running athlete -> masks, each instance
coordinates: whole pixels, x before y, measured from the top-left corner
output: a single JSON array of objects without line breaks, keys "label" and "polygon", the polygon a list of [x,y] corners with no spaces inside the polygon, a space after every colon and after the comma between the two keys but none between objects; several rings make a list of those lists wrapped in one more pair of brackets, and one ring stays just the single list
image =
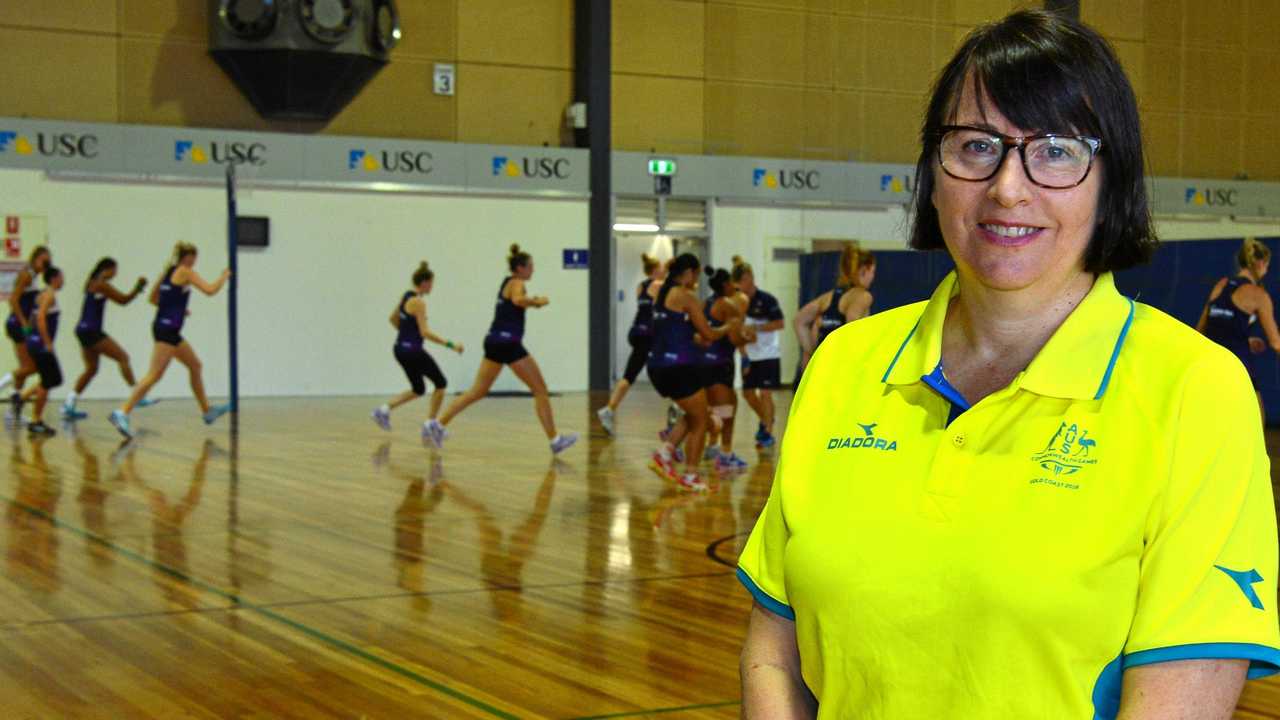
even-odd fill
[{"label": "running athlete", "polygon": [[732,278],[748,299],[745,323],[754,330],[756,339],[744,347],[747,360],[743,369],[743,395],[760,420],[755,438],[758,447],[771,448],[776,442],[773,435],[775,412],[772,391],[780,387],[781,367],[781,345],[780,332],[785,326],[784,316],[776,297],[756,286],[752,267],[739,256],[734,256]]},{"label": "running athlete", "polygon": [[398,333],[393,350],[394,356],[408,377],[411,388],[374,410],[372,418],[383,430],[390,430],[390,411],[425,394],[425,378],[431,381],[433,389],[430,405],[429,418],[436,418],[444,398],[447,381],[437,364],[424,347],[424,340],[430,340],[460,354],[464,351],[462,344],[452,342],[432,332],[428,326],[425,296],[431,292],[435,274],[424,260],[412,275],[413,289],[405,292],[389,318]]},{"label": "running athlete", "polygon": [[49,391],[61,385],[63,381],[61,369],[56,356],[54,343],[58,328],[60,313],[55,296],[65,283],[60,269],[47,264],[43,273],[45,288],[38,294],[32,319],[33,330],[26,337],[25,344],[39,376],[39,383],[22,394],[21,401],[25,402],[34,398],[31,421],[28,428],[32,435],[52,436],[56,432],[43,422],[43,414],[47,403]]},{"label": "running athlete", "polygon": [[[683,490],[704,491],[709,488],[698,473],[709,422],[708,404],[699,362],[700,351],[694,340],[695,330],[708,342],[719,340],[735,327],[729,323],[714,329],[708,324],[696,293],[700,262],[694,254],[684,253],[675,259],[655,301],[654,322],[654,342],[647,366],[649,377],[660,395],[675,402],[685,414],[653,457],[653,467],[666,477],[676,480]],[[677,474],[674,467],[676,448],[683,442],[685,469],[684,474]]]},{"label": "running athlete", "polygon": [[[81,420],[88,415],[76,408],[77,401],[98,372],[100,356],[104,355],[116,362],[123,378],[131,389],[136,383],[129,355],[104,330],[105,303],[110,300],[120,305],[128,305],[141,293],[148,281],[140,276],[129,293],[123,293],[111,284],[117,273],[117,262],[108,256],[99,260],[87,279],[80,318],[75,328],[75,334],[80,344],[84,366],[84,371],[64,401],[61,413],[65,420]],[[138,403],[141,408],[155,402],[145,399]]]},{"label": "running athlete", "polygon": [[205,393],[202,376],[202,365],[193,348],[180,334],[188,312],[187,308],[193,286],[208,296],[213,296],[225,285],[231,274],[229,269],[223,271],[216,281],[208,282],[193,269],[199,253],[194,245],[180,241],[175,247],[170,263],[150,293],[150,302],[158,308],[152,329],[155,342],[149,371],[139,384],[135,386],[131,395],[124,405],[111,413],[109,421],[126,438],[133,438],[129,414],[163,376],[170,362],[175,358],[188,368],[191,388],[206,424],[211,424],[231,409],[229,405],[210,406]]},{"label": "running athlete", "polygon": [[637,289],[637,310],[627,339],[632,349],[627,362],[623,378],[618,381],[606,406],[596,412],[604,430],[611,436],[615,434],[614,418],[616,411],[646,364],[653,341],[653,305],[655,297],[665,275],[665,269],[662,263],[647,254],[642,254],[642,260],[647,278],[640,283]]},{"label": "running athlete", "polygon": [[481,362],[473,385],[464,393],[455,399],[439,419],[431,419],[423,427],[423,438],[438,449],[447,436],[446,428],[450,421],[465,409],[486,395],[504,366],[508,366],[533,394],[537,416],[549,441],[552,454],[558,454],[577,442],[577,433],[560,434],[556,430],[548,391],[538,364],[523,346],[526,308],[542,308],[549,304],[548,297],[527,295],[526,283],[532,277],[534,266],[531,256],[513,243],[508,258],[510,275],[502,281],[497,296],[494,319],[484,342],[484,358]]},{"label": "running athlete", "polygon": [[[1280,354],[1280,332],[1277,328],[1272,299],[1261,283],[1269,268],[1271,253],[1267,246],[1252,238],[1247,238],[1237,255],[1238,274],[1235,278],[1221,278],[1214,287],[1195,328],[1212,340],[1232,351],[1245,367],[1253,384],[1261,412],[1265,422],[1265,411],[1258,385],[1256,369],[1252,355],[1263,352],[1268,345]],[[1249,334],[1250,325],[1257,319],[1266,337],[1266,342]]]},{"label": "running athlete", "polygon": [[[729,332],[700,349],[704,388],[710,408],[712,426],[711,437],[720,439],[718,449],[713,446],[708,452],[715,452],[715,466],[718,471],[733,471],[745,469],[748,463],[733,452],[733,431],[738,399],[734,389],[735,332]],[[744,311],[732,300],[737,291],[729,272],[723,269],[707,268],[709,282],[714,294],[705,301],[703,312],[712,330],[728,327],[740,327]]]},{"label": "running athlete", "polygon": [[14,406],[12,412],[15,420],[20,414],[21,391],[27,377],[37,371],[27,349],[26,338],[32,331],[32,321],[39,289],[35,287],[35,281],[52,262],[51,254],[47,247],[39,246],[32,251],[27,266],[19,271],[8,299],[11,312],[6,321],[5,330],[13,345],[18,367],[12,372],[0,377],[0,392],[12,385],[14,390],[10,398]]},{"label": "running athlete", "polygon": [[869,289],[875,278],[876,262],[871,251],[861,249],[857,243],[846,243],[840,257],[840,275],[835,287],[812,300],[798,311],[794,321],[794,327],[802,352],[801,367],[805,366],[816,349],[829,334],[843,325],[868,315],[873,299]]}]

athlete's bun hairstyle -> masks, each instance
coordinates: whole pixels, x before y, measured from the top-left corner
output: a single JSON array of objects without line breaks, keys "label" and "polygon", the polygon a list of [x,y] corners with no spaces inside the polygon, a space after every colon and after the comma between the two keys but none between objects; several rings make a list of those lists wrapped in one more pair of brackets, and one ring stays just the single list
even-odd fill
[{"label": "athlete's bun hairstyle", "polygon": [[705,268],[705,272],[709,278],[709,285],[717,296],[724,296],[726,287],[729,282],[731,277],[729,272],[722,268],[714,268],[709,266]]},{"label": "athlete's bun hairstyle", "polygon": [[184,241],[180,241],[175,245],[169,262],[166,269],[170,269],[176,266],[185,258],[189,256],[199,254],[195,245]]},{"label": "athlete's bun hairstyle", "polygon": [[509,269],[514,273],[519,268],[525,266],[531,261],[531,256],[529,253],[522,251],[518,244],[514,243],[510,246],[508,258]]},{"label": "athlete's bun hairstyle", "polygon": [[38,258],[42,256],[46,256],[50,255],[49,247],[41,245],[34,248],[29,257],[29,264],[34,265]]},{"label": "athlete's bun hairstyle", "polygon": [[43,279],[46,286],[52,283],[61,273],[60,269],[50,264],[43,272]]},{"label": "athlete's bun hairstyle", "polygon": [[412,275],[412,283],[414,287],[426,282],[434,280],[434,273],[429,267],[428,261],[423,260]]},{"label": "athlete's bun hairstyle", "polygon": [[691,253],[683,253],[672,260],[668,269],[668,273],[661,290],[665,291],[676,285],[678,277],[691,270],[696,272],[701,268],[701,263],[697,256]]},{"label": "athlete's bun hairstyle", "polygon": [[660,261],[656,258],[646,253],[642,253],[643,272],[647,275],[651,275],[657,268],[660,264]]},{"label": "athlete's bun hairstyle", "polygon": [[117,263],[115,259],[110,257],[103,257],[97,263],[89,275],[85,285],[86,293],[90,284],[102,273],[109,269],[117,267]]},{"label": "athlete's bun hairstyle", "polygon": [[1271,256],[1271,251],[1266,245],[1252,237],[1246,238],[1245,239],[1237,256],[1237,263],[1240,269],[1248,269],[1256,262],[1269,260]]},{"label": "athlete's bun hairstyle", "polygon": [[754,275],[752,266],[746,262],[740,255],[734,255],[732,259],[732,279],[736,282],[740,281],[746,274],[750,274]]},{"label": "athlete's bun hairstyle", "polygon": [[861,269],[875,265],[875,258],[872,252],[861,248],[857,241],[852,241],[844,244],[839,264],[840,274],[838,285],[845,288],[857,285],[857,274]]}]

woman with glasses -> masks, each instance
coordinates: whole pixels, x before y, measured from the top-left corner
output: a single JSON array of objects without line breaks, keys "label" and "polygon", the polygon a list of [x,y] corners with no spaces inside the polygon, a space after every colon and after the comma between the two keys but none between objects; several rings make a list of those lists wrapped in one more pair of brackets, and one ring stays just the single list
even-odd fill
[{"label": "woman with glasses", "polygon": [[[1261,393],[1257,388],[1256,365],[1252,356],[1264,351],[1268,345],[1276,352],[1280,352],[1280,331],[1277,327],[1272,299],[1262,285],[1262,280],[1268,272],[1271,252],[1267,246],[1253,238],[1246,238],[1236,258],[1239,271],[1235,278],[1221,278],[1211,292],[1196,328],[1210,339],[1231,351],[1241,362],[1250,377],[1261,414],[1265,422],[1265,410]],[[1251,336],[1250,329],[1255,320],[1259,321],[1267,341]]]},{"label": "woman with glasses", "polygon": [[755,599],[740,666],[748,718],[1227,718],[1245,681],[1280,670],[1280,636],[1276,613],[1277,536],[1268,461],[1248,376],[1229,352],[1174,319],[1118,294],[1111,273],[1147,261],[1155,247],[1143,174],[1142,143],[1134,93],[1111,47],[1092,29],[1051,12],[1023,11],[974,30],[939,75],[922,128],[912,246],[947,252],[957,266],[928,300],[871,316],[833,334],[815,351],[793,403],[772,493],[740,557],[739,577]]}]

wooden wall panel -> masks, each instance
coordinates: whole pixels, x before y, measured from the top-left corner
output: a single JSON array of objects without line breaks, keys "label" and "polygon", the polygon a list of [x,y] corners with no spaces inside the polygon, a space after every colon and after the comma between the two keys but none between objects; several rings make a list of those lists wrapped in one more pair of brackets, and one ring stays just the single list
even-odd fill
[{"label": "wooden wall panel", "polygon": [[208,31],[208,0],[169,0],[163,3],[152,0],[120,0],[120,32],[127,36],[142,36],[172,41],[181,40],[199,43],[207,43]]},{"label": "wooden wall panel", "polygon": [[866,32],[867,47],[866,56],[866,86],[873,90],[918,93],[926,92],[934,75],[934,65],[932,48],[933,36],[931,25],[893,21],[868,20]]},{"label": "wooden wall panel", "polygon": [[781,157],[799,157],[805,145],[806,119],[803,114],[804,90],[800,88],[760,85],[748,85],[707,81],[706,86],[706,120],[705,143],[708,153]]},{"label": "wooden wall panel", "polygon": [[261,118],[221,69],[209,57],[206,45],[183,42],[172,42],[143,38],[121,40],[118,60],[120,76],[119,121],[127,123],[242,129],[286,129],[288,125],[271,123]]},{"label": "wooden wall panel", "polygon": [[117,0],[3,0],[0,4],[0,25],[45,30],[75,31],[93,34],[115,34],[118,30]]},{"label": "wooden wall panel", "polygon": [[706,37],[706,76],[708,80],[732,80],[792,85],[802,85],[805,80],[805,54],[806,16],[802,13],[713,4],[707,7]]},{"label": "wooden wall panel", "polygon": [[704,83],[699,80],[633,75],[615,74],[613,80],[612,132],[614,147],[620,150],[643,152],[689,153],[698,154],[703,153],[704,113]]},{"label": "wooden wall panel", "polygon": [[393,54],[395,58],[429,59],[439,61],[451,61],[458,56],[458,10],[459,0],[413,0],[398,3],[401,19],[403,38]]},{"label": "wooden wall panel", "polygon": [[467,0],[458,5],[458,53],[460,61],[518,66],[573,69],[573,0]]},{"label": "wooden wall panel", "polygon": [[456,97],[438,96],[432,92],[432,62],[401,58],[382,70],[347,107],[326,127],[326,132],[350,135],[452,141],[456,139],[457,100],[465,90],[479,90],[460,86]]},{"label": "wooden wall panel", "polygon": [[464,63],[458,66],[457,140],[461,142],[561,146],[564,113],[572,97],[573,77],[570,71],[535,68],[521,68]]},{"label": "wooden wall panel", "polygon": [[1241,170],[1241,149],[1244,126],[1243,118],[1239,116],[1228,116],[1193,114],[1186,114],[1182,119],[1181,145],[1182,149],[1180,173],[1189,177],[1230,178]]},{"label": "wooden wall panel", "polygon": [[613,67],[614,73],[624,73],[693,78],[702,79],[705,71],[706,11],[705,5],[684,0],[628,0],[614,4],[612,33]]},{"label": "wooden wall panel", "polygon": [[70,120],[113,122],[117,116],[116,37],[0,27],[0,46],[3,50],[7,71],[0,73],[0,97],[4,98],[3,114]]}]

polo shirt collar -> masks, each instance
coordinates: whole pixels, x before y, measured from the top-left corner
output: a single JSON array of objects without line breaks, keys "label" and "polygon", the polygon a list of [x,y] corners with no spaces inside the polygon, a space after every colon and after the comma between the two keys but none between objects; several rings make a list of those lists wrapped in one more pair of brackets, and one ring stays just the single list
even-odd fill
[{"label": "polo shirt collar", "polygon": [[[1133,320],[1135,307],[1133,301],[1119,294],[1115,287],[1112,274],[1108,272],[1098,276],[1089,292],[1063,323],[1015,382],[1022,388],[1044,396],[1074,399],[1097,399],[1103,397],[1111,381],[1114,368]],[[936,288],[919,320],[905,338],[882,378],[888,385],[907,385],[916,383],[937,369],[941,360],[942,330],[950,301],[960,291],[954,270]]]}]

